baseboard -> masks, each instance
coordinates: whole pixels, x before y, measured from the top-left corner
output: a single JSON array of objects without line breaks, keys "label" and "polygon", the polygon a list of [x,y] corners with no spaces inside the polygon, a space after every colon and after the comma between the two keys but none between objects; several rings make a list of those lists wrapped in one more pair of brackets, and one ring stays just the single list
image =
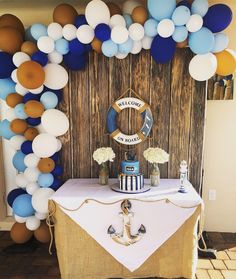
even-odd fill
[{"label": "baseboard", "polygon": [[0,220],[0,231],[10,231],[12,227],[15,222],[13,217],[7,217],[3,220]]}]

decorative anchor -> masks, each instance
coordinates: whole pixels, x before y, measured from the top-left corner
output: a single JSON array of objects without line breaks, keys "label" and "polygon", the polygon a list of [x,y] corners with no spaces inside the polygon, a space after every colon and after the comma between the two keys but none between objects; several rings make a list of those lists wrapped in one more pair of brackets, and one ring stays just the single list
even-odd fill
[{"label": "decorative anchor", "polygon": [[130,220],[134,215],[134,213],[130,211],[130,210],[132,206],[130,201],[129,200],[125,200],[121,203],[121,207],[122,211],[118,214],[123,218],[123,232],[121,233],[117,233],[113,226],[111,225],[108,229],[107,233],[110,234],[111,238],[116,242],[122,245],[127,246],[131,245],[141,240],[142,236],[146,233],[146,229],[144,225],[141,225],[139,229],[137,234],[133,235],[131,233],[131,224]]}]

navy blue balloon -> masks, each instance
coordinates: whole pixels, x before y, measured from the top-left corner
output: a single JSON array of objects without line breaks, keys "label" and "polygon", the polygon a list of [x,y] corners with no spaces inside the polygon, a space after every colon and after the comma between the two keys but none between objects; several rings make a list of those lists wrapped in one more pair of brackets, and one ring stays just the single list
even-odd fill
[{"label": "navy blue balloon", "polygon": [[22,153],[24,153],[26,155],[32,153],[33,153],[32,146],[32,141],[26,141],[22,143],[21,148]]},{"label": "navy blue balloon", "polygon": [[63,60],[65,65],[71,70],[76,71],[85,69],[87,60],[87,55],[80,55],[73,53],[69,53],[65,55],[64,54]]},{"label": "navy blue balloon", "polygon": [[54,178],[53,184],[48,188],[50,188],[54,190],[55,191],[59,189],[62,185],[63,184],[61,180],[55,177]]},{"label": "navy blue balloon", "polygon": [[30,117],[26,119],[26,121],[29,125],[34,126],[36,126],[40,124],[41,122],[41,117],[37,118],[32,118]]},{"label": "navy blue balloon", "polygon": [[204,26],[211,30],[213,33],[217,33],[222,31],[227,28],[230,24],[233,16],[232,11],[227,5],[223,4],[217,4],[210,7],[207,13],[203,19],[204,22],[203,25]]},{"label": "navy blue balloon", "polygon": [[40,51],[38,51],[34,53],[31,58],[32,60],[38,63],[42,66],[43,66],[43,67],[47,65],[48,61],[48,59],[47,54],[44,53]]},{"label": "navy blue balloon", "polygon": [[76,17],[74,25],[78,28],[82,25],[88,24],[86,19],[85,15],[81,14],[82,15],[79,15]]},{"label": "navy blue balloon", "polygon": [[182,0],[184,1],[180,1],[177,5],[177,7],[181,6],[185,6],[189,8],[190,10],[191,8],[191,4],[186,0]]},{"label": "navy blue balloon", "polygon": [[7,200],[8,205],[9,205],[11,208],[14,201],[19,195],[26,194],[27,192],[21,188],[17,188],[15,189],[14,189],[8,193]]},{"label": "navy blue balloon", "polygon": [[90,52],[93,51],[92,45],[90,44],[86,44],[85,47],[86,52]]},{"label": "navy blue balloon", "polygon": [[103,42],[110,39],[111,35],[111,29],[108,24],[100,23],[102,24],[98,24],[95,29],[95,37],[101,41]]},{"label": "navy blue balloon", "polygon": [[87,51],[86,50],[86,49],[84,44],[82,43],[77,39],[74,39],[70,41],[69,44],[69,49],[71,53],[82,54]]},{"label": "navy blue balloon", "polygon": [[174,56],[176,48],[176,42],[171,38],[173,37],[166,38],[160,37],[162,36],[157,35],[154,39],[151,46],[151,54],[154,60],[158,63],[164,64],[169,62]]},{"label": "navy blue balloon", "polygon": [[12,61],[12,55],[9,54],[5,52],[0,52],[0,79],[3,79],[11,77],[11,75],[12,71],[16,68]]},{"label": "navy blue balloon", "polygon": [[25,103],[31,100],[34,100],[39,101],[40,99],[40,94],[36,94],[28,93],[24,95],[23,98],[23,103]]},{"label": "navy blue balloon", "polygon": [[62,91],[60,90],[56,90],[52,92],[55,93],[58,99],[58,103],[62,101],[63,95]]},{"label": "navy blue balloon", "polygon": [[55,162],[57,162],[59,159],[59,152],[56,152],[53,156],[49,157]]},{"label": "navy blue balloon", "polygon": [[62,175],[64,170],[62,166],[60,165],[56,165],[54,169],[51,173],[55,176],[61,176]]}]

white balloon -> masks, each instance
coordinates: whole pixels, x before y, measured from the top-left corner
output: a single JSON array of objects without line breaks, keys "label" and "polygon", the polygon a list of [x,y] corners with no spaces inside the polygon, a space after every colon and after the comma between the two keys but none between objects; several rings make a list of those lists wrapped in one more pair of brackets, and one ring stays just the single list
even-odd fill
[{"label": "white balloon", "polygon": [[13,108],[10,108],[6,110],[4,114],[5,114],[5,118],[9,121],[11,122],[12,121],[15,119],[17,119],[17,117]]},{"label": "white balloon", "polygon": [[116,53],[116,57],[117,59],[121,59],[121,60],[126,58],[128,55],[128,53],[122,54],[124,53],[118,53],[117,55]]},{"label": "white balloon", "polygon": [[35,127],[39,132],[40,133],[46,133],[46,131],[42,125],[41,123]]},{"label": "white balloon", "polygon": [[75,26],[72,24],[68,24],[64,26],[62,32],[63,36],[66,40],[70,41],[76,38],[77,37],[76,34],[77,30],[76,26]]},{"label": "white balloon", "polygon": [[124,2],[123,7],[123,13],[130,14],[132,14],[132,12],[136,7],[141,5],[139,1],[127,0],[129,1]]},{"label": "white balloon", "polygon": [[127,41],[129,36],[129,33],[126,27],[120,26],[116,26],[112,29],[111,34],[111,38],[113,42],[117,44],[121,44]]},{"label": "white balloon", "polygon": [[58,147],[58,143],[56,137],[53,137],[55,136],[44,133],[42,133],[35,137],[32,144],[32,148],[35,155],[39,157],[44,158],[50,157],[56,153]]},{"label": "white balloon", "polygon": [[29,168],[36,168],[39,162],[40,158],[33,153],[29,153],[31,154],[26,155],[24,159],[24,164]]},{"label": "white balloon", "polygon": [[49,62],[59,64],[63,61],[63,55],[57,52],[58,51],[53,51],[53,52],[48,54],[48,58]]},{"label": "white balloon", "polygon": [[211,53],[209,53],[207,54],[194,56],[190,62],[189,67],[189,71],[192,78],[198,81],[205,81],[209,79],[215,75],[217,68],[217,59],[215,55]]},{"label": "white balloon", "polygon": [[134,23],[130,25],[129,30],[129,35],[132,40],[137,41],[142,40],[144,36],[145,32],[144,33],[144,28],[141,24],[137,23]]},{"label": "white balloon", "polygon": [[62,142],[58,139],[57,138],[58,145],[57,152],[61,150],[62,146]]},{"label": "white balloon", "polygon": [[88,25],[83,25],[81,26],[80,26],[77,30],[76,34],[79,41],[84,44],[88,44],[91,43],[94,38],[94,29]]},{"label": "white balloon", "polygon": [[52,22],[54,23],[49,24],[47,30],[48,36],[52,38],[52,39],[56,41],[57,40],[62,38],[62,26],[58,23]]},{"label": "white balloon", "polygon": [[196,32],[200,30],[202,28],[203,24],[203,20],[201,16],[197,14],[194,14],[193,16],[192,14],[189,20],[186,25],[187,28],[189,32]]},{"label": "white balloon", "polygon": [[42,86],[39,87],[35,89],[29,89],[29,93],[30,92],[33,94],[38,94],[42,93],[42,92],[44,88],[43,84]]},{"label": "white balloon", "polygon": [[14,54],[12,59],[15,66],[18,67],[23,63],[27,61],[30,61],[31,59],[29,55],[23,52],[17,52]]},{"label": "white balloon", "polygon": [[33,194],[36,190],[40,188],[38,184],[34,182],[29,182],[31,183],[27,184],[26,189],[27,193],[31,195],[33,195]]},{"label": "white balloon", "polygon": [[16,92],[21,95],[24,96],[27,92],[28,94],[28,89],[27,89],[24,87],[19,83],[17,83],[15,87]]},{"label": "white balloon", "polygon": [[123,16],[118,14],[113,15],[110,19],[110,20],[109,24],[111,28],[112,28],[116,26],[121,26],[126,27],[126,22]]},{"label": "white balloon", "polygon": [[53,189],[49,188],[38,188],[40,189],[36,190],[32,196],[32,205],[35,210],[40,213],[45,214],[48,212],[48,201],[51,196],[52,196],[55,191]]},{"label": "white balloon", "polygon": [[103,23],[109,24],[110,18],[110,13],[109,9],[105,3],[103,1],[99,0],[91,0],[86,7],[85,12],[85,16],[88,23],[92,28],[95,28],[98,24]]},{"label": "white balloon", "polygon": [[12,137],[9,141],[12,148],[17,151],[21,149],[21,147],[22,143],[26,141],[26,138],[24,136],[20,135],[16,135]]},{"label": "white balloon", "polygon": [[44,67],[45,75],[45,80],[44,85],[48,87],[49,88],[56,90],[61,89],[65,87],[68,81],[68,74],[66,70],[60,65],[53,63],[49,63]]},{"label": "white balloon", "polygon": [[26,168],[24,172],[24,174],[26,178],[29,182],[36,182],[38,179],[40,173],[39,169],[35,167],[36,168]]},{"label": "white balloon", "polygon": [[50,37],[46,36],[43,36],[39,38],[37,42],[37,47],[38,45],[39,50],[47,54],[53,52],[55,48],[55,44],[54,40]]},{"label": "white balloon", "polygon": [[41,221],[34,216],[29,216],[31,217],[27,217],[26,224],[27,229],[31,230],[32,231],[33,231],[39,228]]},{"label": "white balloon", "polygon": [[15,178],[16,184],[18,187],[25,188],[29,182],[25,176],[24,173],[20,173],[18,174],[17,174]]},{"label": "white balloon", "polygon": [[14,214],[14,219],[15,217],[16,222],[21,223],[25,223],[27,219],[27,217],[21,217],[17,215]]},{"label": "white balloon", "polygon": [[168,19],[164,19],[160,21],[158,25],[157,30],[159,35],[164,38],[168,38],[168,37],[172,36],[175,30],[175,26],[172,20]]},{"label": "white balloon", "polygon": [[41,123],[47,133],[54,136],[60,136],[64,134],[68,131],[69,127],[69,122],[68,118],[64,113],[59,110],[55,109],[47,109],[43,114],[41,118]]},{"label": "white balloon", "polygon": [[131,51],[132,54],[137,54],[141,52],[142,48],[142,41],[141,40],[139,41],[134,41],[132,50]]},{"label": "white balloon", "polygon": [[45,213],[35,212],[35,217],[39,219],[40,220],[45,220],[47,217],[47,213]]},{"label": "white balloon", "polygon": [[149,50],[151,47],[153,39],[152,37],[144,36],[144,38],[142,40],[142,48],[146,50]]},{"label": "white balloon", "polygon": [[13,72],[12,70],[11,77],[12,79],[15,83],[19,83],[17,77],[17,69],[16,68]]}]

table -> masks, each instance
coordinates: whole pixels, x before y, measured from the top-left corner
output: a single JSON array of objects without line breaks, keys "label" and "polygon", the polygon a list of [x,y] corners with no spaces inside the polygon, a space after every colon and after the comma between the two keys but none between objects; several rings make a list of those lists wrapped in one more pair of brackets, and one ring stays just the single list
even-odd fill
[{"label": "table", "polygon": [[[167,278],[194,278],[197,262],[197,225],[202,209],[202,201],[191,185],[189,185],[187,194],[177,193],[179,180],[162,180],[161,185],[144,194],[134,195],[126,195],[113,192],[106,186],[97,185],[97,179],[77,179],[68,181],[51,197],[50,206],[55,205],[55,240],[62,279],[78,279],[133,278],[162,277]],[[105,231],[110,223],[116,225],[116,213],[120,211],[120,202],[127,198],[131,201],[135,219],[147,225],[147,233],[140,242],[127,248],[112,241],[106,233],[101,234],[101,228]],[[129,255],[134,255],[135,259],[129,262]],[[152,213],[148,214],[154,221],[145,215],[150,209]],[[184,220],[177,221],[183,214]],[[110,179],[110,185],[117,181]],[[106,212],[107,218],[100,217]],[[162,233],[163,229],[167,233]]]}]

